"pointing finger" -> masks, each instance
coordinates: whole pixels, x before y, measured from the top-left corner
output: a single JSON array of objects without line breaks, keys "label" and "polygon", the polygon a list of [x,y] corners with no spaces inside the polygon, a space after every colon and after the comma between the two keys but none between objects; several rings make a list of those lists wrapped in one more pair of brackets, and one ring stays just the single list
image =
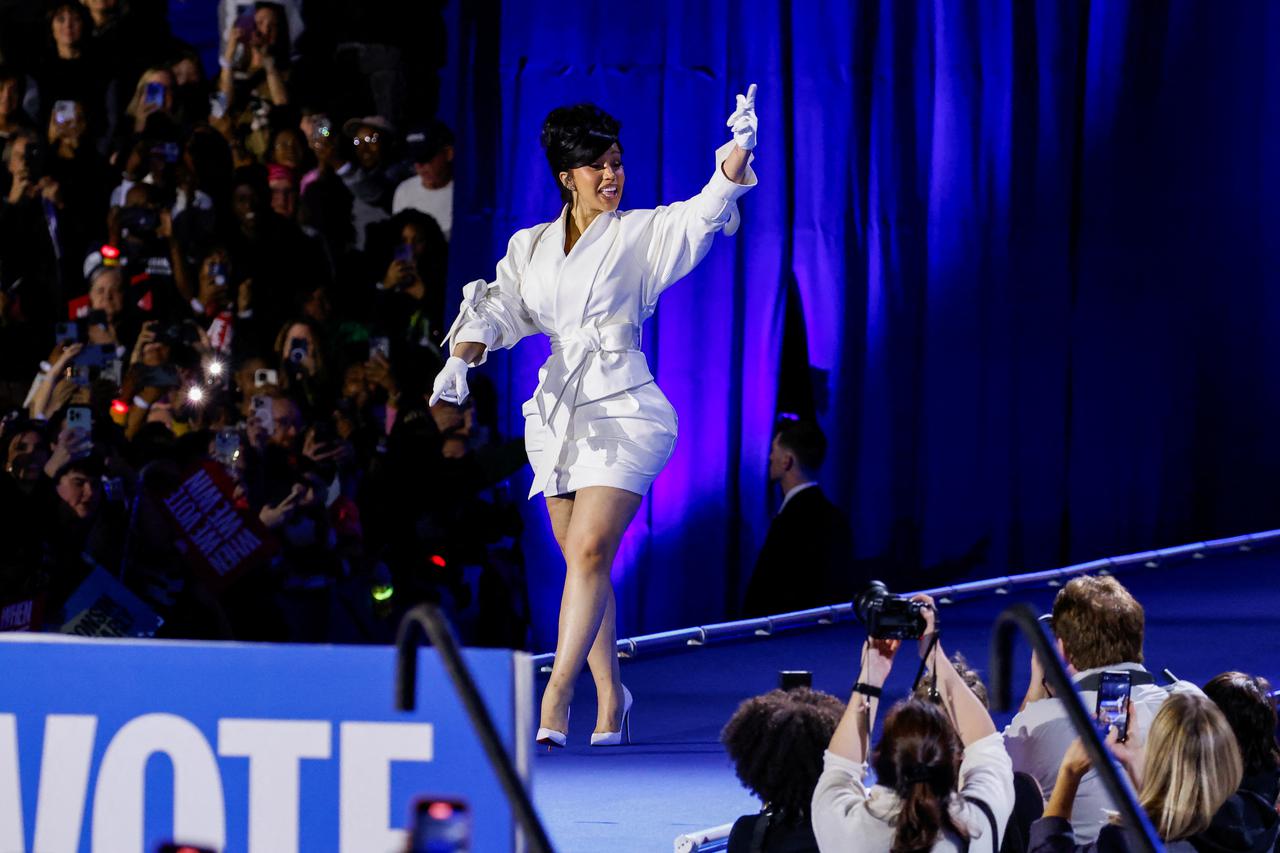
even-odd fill
[{"label": "pointing finger", "polygon": [[754,109],[757,89],[757,84],[751,83],[748,89],[745,98],[746,104],[749,109]]}]

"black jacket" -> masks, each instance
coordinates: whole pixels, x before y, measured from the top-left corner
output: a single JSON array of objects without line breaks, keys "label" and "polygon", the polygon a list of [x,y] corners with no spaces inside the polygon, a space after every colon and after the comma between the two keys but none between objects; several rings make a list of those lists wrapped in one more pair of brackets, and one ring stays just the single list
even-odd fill
[{"label": "black jacket", "polygon": [[852,557],[853,544],[851,529],[842,512],[827,499],[820,486],[812,486],[794,495],[771,524],[748,586],[743,615],[750,617],[781,613],[850,600],[865,583],[857,574]]}]

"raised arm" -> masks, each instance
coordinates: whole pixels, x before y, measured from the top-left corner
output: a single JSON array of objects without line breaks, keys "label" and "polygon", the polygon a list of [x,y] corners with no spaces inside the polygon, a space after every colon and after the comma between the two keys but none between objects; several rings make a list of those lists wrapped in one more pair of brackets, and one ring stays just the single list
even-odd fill
[{"label": "raised arm", "polygon": [[936,666],[938,691],[958,733],[966,747],[997,731],[987,709],[967,685],[947,657],[940,641],[936,643],[931,642],[936,632],[936,608],[932,598],[926,595],[917,595],[911,600],[923,602],[926,606],[923,612],[926,622],[925,632],[920,639],[920,652],[923,657],[928,652],[931,659],[927,662],[931,669]]},{"label": "raised arm", "polygon": [[900,641],[868,638],[863,647],[860,672],[844,714],[834,733],[828,749],[833,753],[856,763],[864,762],[868,753],[868,739],[880,701],[879,694],[891,669],[893,658],[900,645]]}]

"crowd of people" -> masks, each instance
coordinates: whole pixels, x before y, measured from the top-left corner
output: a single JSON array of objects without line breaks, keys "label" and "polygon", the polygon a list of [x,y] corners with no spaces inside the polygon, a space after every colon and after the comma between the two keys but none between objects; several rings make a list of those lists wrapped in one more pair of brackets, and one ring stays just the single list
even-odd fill
[{"label": "crowd of people", "polygon": [[[1022,707],[1001,732],[988,712],[985,686],[960,656],[948,658],[941,647],[933,600],[919,595],[924,625],[917,647],[923,666],[916,691],[888,709],[879,742],[868,746],[887,677],[905,640],[869,638],[863,646],[861,668],[848,703],[812,689],[777,690],[744,702],[721,734],[742,783],[764,803],[761,812],[738,819],[729,837],[729,853],[988,851],[995,853],[1105,853],[1135,849],[1128,825],[1111,799],[1071,723],[1063,699],[1052,694],[1040,662],[1034,661]],[[1137,802],[1166,849],[1196,853],[1269,853],[1280,849],[1280,753],[1275,700],[1267,680],[1238,671],[1225,671],[1200,688],[1182,680],[1163,685],[1143,665],[1144,611],[1114,576],[1083,576],[1070,581],[1055,597],[1051,623],[1058,650],[1086,709],[1099,709],[1099,733],[1136,794]],[[1129,688],[1123,726],[1098,699],[1104,674],[1125,673]]]},{"label": "crowd of people", "polygon": [[164,3],[54,0],[39,21],[5,22],[0,49],[0,399],[5,467],[0,504],[10,534],[0,559],[0,628],[199,638],[385,643],[402,609],[426,598],[446,606],[467,643],[525,647],[528,622],[518,513],[504,483],[526,461],[522,443],[499,436],[494,390],[478,377],[466,405],[427,404],[445,329],[444,280],[452,221],[453,135],[422,106],[434,103],[430,21],[406,32],[403,18],[430,10],[290,2],[220,3],[218,68],[206,69],[194,48],[172,37]]}]

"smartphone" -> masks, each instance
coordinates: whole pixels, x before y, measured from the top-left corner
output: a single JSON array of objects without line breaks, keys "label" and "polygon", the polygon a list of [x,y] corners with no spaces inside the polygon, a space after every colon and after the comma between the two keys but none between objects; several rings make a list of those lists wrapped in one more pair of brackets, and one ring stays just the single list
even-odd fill
[{"label": "smartphone", "polygon": [[465,802],[456,798],[436,798],[432,797],[415,800],[410,837],[409,853],[470,853],[471,825],[469,808]]},{"label": "smartphone", "polygon": [[73,365],[66,367],[65,376],[72,384],[82,387],[88,386],[92,380],[90,367],[83,365]]},{"label": "smartphone", "polygon": [[158,157],[171,164],[177,162],[181,152],[179,146],[173,142],[165,142],[153,146],[151,150],[152,156]]},{"label": "smartphone", "polygon": [[80,338],[79,324],[74,321],[57,323],[55,329],[55,342],[59,344],[67,344],[79,342]]},{"label": "smartphone", "polygon": [[123,361],[119,358],[114,358],[109,360],[107,364],[100,369],[98,378],[109,382],[116,386],[121,385],[123,374]]},{"label": "smartphone", "polygon": [[369,351],[371,356],[375,353],[380,354],[384,360],[390,362],[390,342],[388,337],[370,337],[369,342]]},{"label": "smartphone", "polygon": [[88,407],[82,406],[72,406],[67,409],[66,424],[68,428],[82,430],[88,433],[92,433],[92,416],[91,411]]},{"label": "smartphone", "polygon": [[74,357],[73,365],[96,368],[105,368],[111,360],[117,357],[115,346],[109,344],[87,345]]},{"label": "smartphone", "polygon": [[255,389],[267,386],[279,386],[278,374],[276,370],[272,369],[259,369],[255,371],[254,380]]},{"label": "smartphone", "polygon": [[779,688],[783,690],[791,690],[799,688],[812,688],[812,673],[808,671],[779,671]]},{"label": "smartphone", "polygon": [[1131,692],[1131,674],[1126,671],[1104,671],[1101,675],[1097,696],[1096,719],[1099,732],[1104,736],[1113,725],[1116,729],[1118,742],[1125,742],[1127,738],[1129,700]]},{"label": "smartphone", "polygon": [[126,496],[124,491],[123,480],[121,477],[109,477],[104,475],[101,479],[104,497],[107,501],[115,503],[124,503]]},{"label": "smartphone", "polygon": [[307,356],[309,352],[309,341],[305,338],[295,337],[290,339],[289,345],[288,356],[289,361],[296,364],[302,362]]},{"label": "smartphone", "polygon": [[220,262],[214,262],[209,265],[209,276],[214,285],[221,287],[226,286],[228,278],[227,269],[227,264]]},{"label": "smartphone", "polygon": [[170,365],[161,365],[159,366],[142,368],[138,375],[139,387],[152,387],[160,389],[175,388],[180,385],[180,378],[175,368]]},{"label": "smartphone", "polygon": [[394,252],[394,260],[405,262],[410,262],[414,259],[412,247],[408,244],[403,242],[398,244]]},{"label": "smartphone", "polygon": [[74,101],[68,100],[59,100],[54,103],[53,114],[55,123],[61,125],[74,122],[76,118],[76,105]]},{"label": "smartphone", "polygon": [[231,428],[224,428],[216,433],[215,442],[214,459],[228,468],[234,464],[240,453],[240,435],[237,429]]},{"label": "smartphone", "polygon": [[158,82],[150,82],[145,85],[144,98],[145,103],[163,109],[165,96],[165,84]]},{"label": "smartphone", "polygon": [[271,398],[265,395],[254,395],[251,399],[251,415],[259,421],[264,429],[269,433],[274,432],[274,418]]},{"label": "smartphone", "polygon": [[312,140],[315,141],[327,140],[331,138],[333,131],[332,121],[325,116],[314,121],[312,133]]}]

